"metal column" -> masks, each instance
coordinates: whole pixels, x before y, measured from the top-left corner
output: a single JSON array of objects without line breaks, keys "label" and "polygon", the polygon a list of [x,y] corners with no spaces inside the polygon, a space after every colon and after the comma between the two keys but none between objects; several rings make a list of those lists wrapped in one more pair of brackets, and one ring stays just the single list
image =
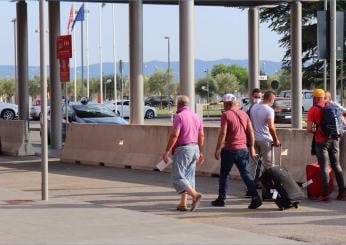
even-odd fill
[{"label": "metal column", "polygon": [[180,67],[180,93],[189,97],[190,101],[190,106],[191,110],[195,111],[195,91],[194,68],[194,0],[179,0],[179,45]]},{"label": "metal column", "polygon": [[332,100],[336,101],[336,81],[337,83],[336,76],[336,0],[330,0],[330,91],[332,99]]},{"label": "metal column", "polygon": [[144,125],[144,94],[143,63],[143,4],[142,0],[134,0],[129,2],[129,20],[130,34],[129,38],[130,46],[129,54],[130,60],[129,59],[130,67],[130,98],[131,102],[130,113],[130,124]]},{"label": "metal column", "polygon": [[291,30],[290,28],[291,36],[291,68],[292,78],[291,82],[292,96],[292,127],[300,129],[302,128],[302,6],[300,1],[296,1],[291,3],[290,7],[291,9]]},{"label": "metal column", "polygon": [[27,10],[27,4],[25,1],[17,2],[16,8],[17,20],[17,60],[18,70],[17,68],[18,76],[18,91],[19,119],[25,121],[24,126],[24,141],[23,145],[21,149],[20,155],[32,155],[33,151],[32,147],[30,143],[29,130],[29,100],[28,77],[28,33]]},{"label": "metal column", "polygon": [[[25,1],[17,2],[16,10],[17,12],[17,46],[18,80],[18,87],[19,115],[19,119],[22,120],[28,121],[29,117],[29,101],[28,78],[28,35],[27,8],[27,4]],[[26,131],[26,138],[28,141],[28,127]]]},{"label": "metal column", "polygon": [[248,84],[249,98],[251,98],[251,91],[255,88],[260,88],[260,85],[258,77],[259,77],[259,32],[258,28],[259,22],[259,17],[258,8],[256,7],[251,7],[248,11],[248,59],[249,75]]},{"label": "metal column", "polygon": [[45,0],[40,0],[39,14],[40,18],[40,67],[41,103],[41,136],[41,196],[42,200],[48,200],[48,154],[47,121],[47,77],[45,56],[46,52],[45,43],[46,45],[45,38]]},{"label": "metal column", "polygon": [[49,1],[48,5],[49,9],[49,52],[50,74],[50,89],[51,111],[51,132],[50,137],[51,141],[51,145],[53,149],[62,149],[62,101],[61,86],[59,70],[59,65],[58,60],[56,56],[56,36],[60,35],[60,1]]}]

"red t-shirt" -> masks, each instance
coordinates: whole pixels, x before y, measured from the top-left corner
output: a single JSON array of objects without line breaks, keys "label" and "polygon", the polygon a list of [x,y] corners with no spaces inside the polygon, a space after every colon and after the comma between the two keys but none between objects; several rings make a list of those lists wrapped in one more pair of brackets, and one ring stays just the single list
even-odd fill
[{"label": "red t-shirt", "polygon": [[[308,112],[308,120],[309,122],[313,122],[316,125],[317,129],[316,133],[315,134],[315,141],[320,143],[324,142],[328,140],[328,136],[325,136],[322,131],[321,129],[322,128],[317,126],[321,124],[322,117],[323,115],[322,110],[321,108],[317,106],[314,106],[310,108]],[[323,107],[327,104],[326,103],[325,101],[322,101],[317,104]]]},{"label": "red t-shirt", "polygon": [[[246,129],[250,120],[247,114],[247,113],[244,112],[240,110],[228,110],[223,113],[221,117],[221,126],[225,125],[226,123],[227,127],[227,130],[225,142],[224,149],[229,150],[247,149],[246,143],[247,139],[246,134],[244,128]],[[242,124],[240,122],[239,117],[241,118]],[[239,116],[235,115],[236,112]],[[242,126],[243,123],[244,127]]]}]

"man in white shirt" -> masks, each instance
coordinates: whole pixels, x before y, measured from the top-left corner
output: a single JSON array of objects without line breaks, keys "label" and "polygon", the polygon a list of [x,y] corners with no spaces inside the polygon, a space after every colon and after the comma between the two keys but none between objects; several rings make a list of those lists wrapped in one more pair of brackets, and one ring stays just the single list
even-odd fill
[{"label": "man in white shirt", "polygon": [[[255,137],[255,145],[256,153],[262,157],[263,163],[265,168],[272,166],[272,162],[271,155],[272,145],[279,146],[280,142],[277,135],[275,126],[274,122],[275,114],[273,108],[271,107],[275,100],[275,93],[272,91],[266,91],[264,94],[262,103],[254,104],[251,110],[250,114],[250,118],[253,125]],[[256,173],[256,164],[253,160],[250,166],[250,171],[255,177]],[[255,179],[255,184],[258,185],[258,179]]]}]

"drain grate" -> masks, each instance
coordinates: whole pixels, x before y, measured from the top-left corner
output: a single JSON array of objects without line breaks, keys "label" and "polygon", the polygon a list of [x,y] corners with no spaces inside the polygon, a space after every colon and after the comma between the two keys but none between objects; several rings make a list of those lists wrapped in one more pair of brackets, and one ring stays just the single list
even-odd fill
[{"label": "drain grate", "polygon": [[33,200],[5,200],[7,201],[3,201],[6,202],[8,204],[14,205],[23,204],[28,204],[33,203]]}]

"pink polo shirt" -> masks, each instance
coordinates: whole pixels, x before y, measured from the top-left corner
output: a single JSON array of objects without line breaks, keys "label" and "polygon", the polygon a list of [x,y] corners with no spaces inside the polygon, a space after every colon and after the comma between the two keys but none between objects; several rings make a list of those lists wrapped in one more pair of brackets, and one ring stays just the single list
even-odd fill
[{"label": "pink polo shirt", "polygon": [[177,113],[174,118],[173,123],[173,128],[176,129],[180,129],[180,131],[176,144],[176,146],[178,146],[190,143],[198,143],[198,136],[199,132],[203,129],[203,125],[201,120],[198,115],[190,110],[188,106],[184,106],[177,111]]}]

